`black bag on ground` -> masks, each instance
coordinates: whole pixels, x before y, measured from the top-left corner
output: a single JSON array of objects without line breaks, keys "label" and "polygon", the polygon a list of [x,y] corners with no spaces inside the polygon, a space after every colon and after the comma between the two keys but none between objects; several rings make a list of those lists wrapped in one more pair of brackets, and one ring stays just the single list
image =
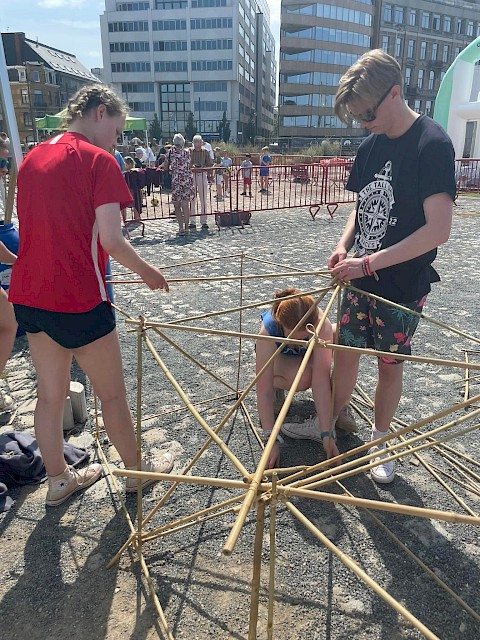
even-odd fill
[{"label": "black bag on ground", "polygon": [[250,225],[251,213],[246,211],[235,211],[220,213],[215,215],[216,222],[220,227],[239,226]]}]

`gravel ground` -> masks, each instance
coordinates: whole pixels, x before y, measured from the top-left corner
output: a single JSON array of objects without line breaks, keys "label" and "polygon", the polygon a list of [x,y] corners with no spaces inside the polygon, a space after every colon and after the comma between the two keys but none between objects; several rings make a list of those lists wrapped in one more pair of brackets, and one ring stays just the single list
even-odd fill
[{"label": "gravel ground", "polygon": [[[128,528],[115,493],[105,478],[86,491],[61,507],[45,510],[46,485],[26,487],[12,492],[16,502],[11,511],[0,516],[0,613],[6,638],[38,640],[149,639],[163,637],[135,556],[126,551],[111,570],[104,567],[128,536]],[[186,640],[247,638],[255,513],[251,513],[231,557],[221,553],[235,515],[229,514],[145,544],[144,555],[175,638]],[[277,513],[276,597],[274,635],[278,640],[413,639],[423,636],[362,583],[282,506]],[[169,220],[148,222],[145,238],[132,231],[132,243],[142,256],[160,266],[214,258],[218,260],[165,269],[171,279],[240,273],[240,254],[302,269],[323,268],[348,215],[348,207],[340,207],[331,223],[323,212],[314,223],[305,209],[254,213],[251,227],[193,234],[183,240],[175,237],[175,224]],[[340,549],[442,639],[479,639],[480,625],[413,562],[365,511],[328,503],[295,499],[293,503]],[[274,291],[290,284],[305,289],[323,285],[323,278],[303,277],[246,280],[242,288],[234,281],[172,284],[169,296],[134,285],[118,285],[115,290],[117,306],[136,317],[140,314],[167,321],[232,307],[269,298]],[[377,518],[475,610],[480,612],[478,528],[377,512]],[[480,199],[461,197],[456,208],[451,239],[436,261],[443,282],[435,286],[425,309],[426,314],[478,336],[472,301],[478,295],[477,242]],[[143,447],[154,452],[169,450],[176,456],[175,470],[181,470],[205,441],[204,431],[184,409],[175,391],[149,353],[145,351],[143,379]],[[396,482],[382,489],[361,473],[343,482],[353,495],[413,505],[465,512],[423,467],[410,458],[397,465]],[[417,421],[461,399],[463,370],[417,363],[406,365],[404,392],[397,415],[407,422]],[[240,358],[237,339],[168,329],[168,336],[234,388],[240,360],[240,388],[253,378],[254,362],[252,341],[243,339]],[[229,407],[229,397],[198,403],[229,392],[225,387],[152,333],[151,339],[165,363],[210,426],[216,425]],[[0,429],[32,430],[36,386],[24,337],[17,339],[6,383],[19,406],[15,416]],[[155,527],[236,495],[230,490],[188,486],[180,488],[152,520]],[[476,345],[424,320],[417,331],[415,354],[463,360],[462,349]],[[249,471],[254,470],[261,453],[242,413],[229,421],[221,435]],[[119,327],[130,406],[136,407],[136,336],[120,318]],[[238,478],[238,473],[215,445],[210,447],[192,470],[197,475]],[[287,440],[282,450],[283,465],[310,464],[323,459],[323,449],[315,443]],[[269,535],[265,527],[258,638],[266,638],[268,554]],[[71,377],[86,384],[91,419],[68,439],[92,449],[93,407],[90,387],[76,368]],[[197,327],[238,330],[240,316],[232,314],[190,322]],[[300,420],[314,411],[310,394],[296,395],[288,420]],[[473,432],[452,442],[457,450],[478,458],[479,432]],[[363,357],[359,379],[366,392],[371,395],[375,378],[374,361]],[[359,418],[360,432],[340,438],[339,448],[346,451],[368,438],[369,426]],[[244,274],[265,274],[284,271],[281,266],[270,266],[244,258]],[[242,331],[256,333],[259,325],[259,308],[243,312]],[[479,495],[450,483],[473,512],[480,512]],[[154,506],[166,488],[158,484],[144,496],[144,509]],[[430,448],[422,458],[447,470],[448,463]],[[115,465],[119,457],[104,439],[104,450]],[[132,518],[136,519],[136,498],[125,501]],[[245,403],[256,421],[254,397],[251,392]],[[472,393],[479,393],[479,385],[472,381]]]}]

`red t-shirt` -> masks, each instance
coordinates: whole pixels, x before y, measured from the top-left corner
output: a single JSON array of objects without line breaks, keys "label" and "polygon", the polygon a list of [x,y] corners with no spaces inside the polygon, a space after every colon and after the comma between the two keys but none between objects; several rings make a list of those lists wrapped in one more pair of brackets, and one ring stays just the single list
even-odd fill
[{"label": "red t-shirt", "polygon": [[17,260],[13,267],[9,295],[10,302],[58,312],[77,313],[89,311],[108,298],[105,283],[105,269],[108,256],[100,244],[95,209],[103,204],[118,203],[122,209],[132,203],[132,197],[114,156],[90,143],[85,136],[75,133],[65,133],[34,148],[26,157],[19,170],[17,200],[20,242]]}]

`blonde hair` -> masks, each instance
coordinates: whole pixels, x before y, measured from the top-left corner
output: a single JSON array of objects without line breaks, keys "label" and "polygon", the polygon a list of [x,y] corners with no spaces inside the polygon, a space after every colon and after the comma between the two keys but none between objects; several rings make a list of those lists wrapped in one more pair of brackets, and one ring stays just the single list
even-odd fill
[{"label": "blonde hair", "polygon": [[336,95],[334,112],[341,121],[348,124],[352,119],[349,108],[350,103],[360,100],[374,103],[391,87],[398,84],[401,88],[403,98],[403,78],[400,66],[394,58],[380,49],[375,49],[364,54],[350,67],[340,80],[339,86]]},{"label": "blonde hair", "polygon": [[[306,295],[299,297],[286,300],[281,299],[296,294],[301,294],[301,291],[293,288],[288,288],[275,293],[275,298],[279,299],[272,306],[271,313],[274,320],[284,328],[289,330],[293,329],[312,306],[315,306],[315,302],[312,296]],[[318,307],[315,307],[308,317],[299,328],[300,331],[305,328],[308,323],[316,324],[319,317],[319,312]]]},{"label": "blonde hair", "polygon": [[67,109],[67,113],[64,119],[64,125],[68,127],[74,120],[81,117],[85,114],[103,104],[106,107],[108,116],[128,115],[128,107],[122,99],[111,89],[103,84],[98,83],[85,86],[80,89],[73,95],[68,104]]}]

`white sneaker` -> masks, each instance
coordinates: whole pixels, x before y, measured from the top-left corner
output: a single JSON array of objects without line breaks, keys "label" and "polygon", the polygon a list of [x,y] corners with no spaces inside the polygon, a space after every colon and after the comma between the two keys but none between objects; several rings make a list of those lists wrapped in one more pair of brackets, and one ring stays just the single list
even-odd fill
[{"label": "white sneaker", "polygon": [[[394,463],[392,460],[378,464],[377,466],[370,468],[370,475],[375,482],[382,484],[387,484],[392,482],[395,478]],[[369,462],[376,462],[384,459],[389,455],[384,447],[380,446],[376,446],[369,449],[368,454],[377,453],[380,454]]]},{"label": "white sneaker", "polygon": [[2,391],[0,389],[0,413],[4,413],[11,412],[13,409],[15,405],[13,398]]},{"label": "white sneaker", "polygon": [[[284,423],[281,427],[281,432],[288,437],[295,439],[307,439],[316,441],[323,444],[324,435],[321,434],[318,418],[317,416],[312,416],[301,423]],[[336,441],[336,435],[335,430],[333,430],[332,436]]]},{"label": "white sneaker", "polygon": [[354,413],[350,405],[345,405],[341,410],[335,424],[336,428],[340,429],[348,433],[354,433],[358,431],[358,426],[356,422]]},{"label": "white sneaker", "polygon": [[[174,463],[174,459],[171,453],[165,451],[159,458],[148,461],[142,460],[141,465],[141,471],[149,471],[157,473],[168,473],[172,470]],[[138,482],[137,478],[126,478],[126,493],[136,492],[138,488]],[[151,477],[146,479],[142,480],[142,490],[154,483],[160,481]],[[125,468],[129,470],[137,470],[137,465]]]}]

